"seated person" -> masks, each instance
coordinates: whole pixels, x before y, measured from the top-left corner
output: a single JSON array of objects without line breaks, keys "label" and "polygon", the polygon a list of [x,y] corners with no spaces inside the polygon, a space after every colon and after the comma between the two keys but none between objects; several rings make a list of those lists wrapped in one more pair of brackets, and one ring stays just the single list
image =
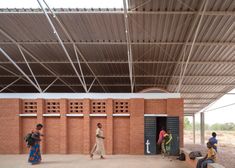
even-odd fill
[{"label": "seated person", "polygon": [[216,138],[217,134],[214,132],[213,131],[212,136],[209,140],[209,141],[213,146],[213,147],[217,153],[217,146],[218,142]]},{"label": "seated person", "polygon": [[203,158],[199,160],[198,160],[196,168],[207,168],[207,164],[210,163],[214,163],[216,158],[216,153],[215,149],[214,149],[212,144],[210,143],[212,142],[208,142],[207,144],[208,152],[207,150],[207,155]]}]

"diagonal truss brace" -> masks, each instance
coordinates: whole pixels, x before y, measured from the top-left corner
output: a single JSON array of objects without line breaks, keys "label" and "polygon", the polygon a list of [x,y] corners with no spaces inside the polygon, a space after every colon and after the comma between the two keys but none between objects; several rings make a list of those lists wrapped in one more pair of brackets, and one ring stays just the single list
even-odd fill
[{"label": "diagonal truss brace", "polygon": [[21,54],[30,72],[33,77],[35,82],[36,82],[36,84],[40,90],[41,93],[42,91],[42,89],[41,89],[39,84],[30,66],[29,65],[29,64],[20,46],[19,45],[17,46],[20,51]]},{"label": "diagonal truss brace", "polygon": [[[200,17],[199,22],[196,29],[193,39],[193,42],[190,48],[189,54],[185,65],[183,69],[182,67],[184,64],[181,65],[181,71],[180,76],[182,77],[180,77],[178,86],[177,91],[179,94],[181,86],[185,75],[188,64],[191,57],[195,41],[196,41],[197,36],[199,32],[199,29],[201,25],[202,21],[204,15],[203,15],[206,9],[208,2],[208,0],[205,0],[203,4],[204,4],[203,7],[203,12],[201,16]],[[183,56],[183,60],[184,62],[184,58]]]},{"label": "diagonal truss brace", "polygon": [[44,94],[58,79],[58,77],[50,83],[43,91]]},{"label": "diagonal truss brace", "polygon": [[65,34],[69,40],[73,45],[74,49],[78,64],[80,69],[81,75],[83,79],[85,85],[86,85],[82,69],[81,67],[79,58],[77,54],[79,54],[83,60],[84,62],[87,66],[97,81],[106,93],[106,90],[101,83],[97,76],[92,69],[86,60],[82,53],[78,48],[76,45],[76,44],[69,33],[68,32],[64,26],[56,15],[51,9],[48,4],[47,4],[45,0],[43,0],[44,4],[46,5],[50,12],[53,16],[53,18],[55,18],[62,30]]},{"label": "diagonal truss brace", "polygon": [[[82,80],[80,75],[77,70],[69,54],[62,41],[55,27],[50,18],[48,14],[42,5],[40,1],[41,0],[37,0],[37,1],[44,13],[50,25],[53,30],[53,32],[57,38],[64,51],[66,55],[66,56],[71,64],[73,69],[74,69],[75,72],[85,91],[86,92],[87,92],[87,88],[85,84]],[[44,2],[45,4],[45,1]]]},{"label": "diagonal truss brace", "polygon": [[0,50],[7,59],[21,72],[33,86],[40,92],[41,92],[41,90],[29,77],[21,68],[17,65],[5,51],[1,48],[0,49]]},{"label": "diagonal truss brace", "polygon": [[18,78],[6,86],[0,90],[0,92],[2,92],[9,87],[21,79],[21,77]]},{"label": "diagonal truss brace", "polygon": [[[59,76],[49,68],[47,67],[49,66],[47,66],[39,60],[31,53],[24,47],[22,46],[8,34],[2,29],[0,27],[0,32],[5,36],[12,42],[17,46],[19,45],[24,52],[26,53],[37,62],[48,71],[53,75],[57,77]],[[76,92],[69,84],[59,77],[59,80],[72,90],[74,92]]]}]

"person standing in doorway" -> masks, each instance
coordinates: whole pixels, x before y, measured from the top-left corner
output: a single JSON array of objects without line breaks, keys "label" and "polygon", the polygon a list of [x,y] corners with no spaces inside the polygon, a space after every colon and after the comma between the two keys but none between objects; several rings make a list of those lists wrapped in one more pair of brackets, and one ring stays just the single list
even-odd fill
[{"label": "person standing in doorway", "polygon": [[32,131],[31,136],[32,142],[29,147],[30,147],[30,150],[28,162],[32,164],[38,164],[40,163],[42,159],[41,158],[40,146],[41,136],[42,136],[44,135],[40,133],[40,131],[43,127],[43,125],[41,124],[37,124],[36,127],[36,129]]},{"label": "person standing in doorway", "polygon": [[163,127],[161,127],[161,132],[160,130],[159,135],[158,142],[157,143],[161,150],[161,152],[163,155],[164,157],[164,155],[166,151],[165,152],[165,147],[164,143],[165,143],[164,139],[164,135],[166,134],[165,128]]},{"label": "person standing in doorway", "polygon": [[100,123],[97,124],[96,135],[96,142],[94,146],[91,151],[90,157],[93,159],[94,154],[100,155],[100,158],[103,159],[104,159],[105,152],[104,143],[104,139],[105,139],[102,128],[102,124]]},{"label": "person standing in doorway", "polygon": [[209,140],[209,141],[212,145],[216,152],[217,152],[217,148],[218,140],[216,138],[217,134],[214,132],[213,131],[212,136]]}]

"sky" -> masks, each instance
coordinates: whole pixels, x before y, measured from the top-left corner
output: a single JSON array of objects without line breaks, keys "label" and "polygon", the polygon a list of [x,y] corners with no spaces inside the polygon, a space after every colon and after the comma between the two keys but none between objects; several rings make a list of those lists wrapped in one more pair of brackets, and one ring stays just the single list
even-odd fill
[{"label": "sky", "polygon": [[[45,0],[47,4],[48,4],[50,8],[123,8],[123,0]],[[39,8],[39,4],[38,4],[37,0],[0,0],[0,8]],[[41,3],[43,3],[43,0],[40,0]]]},{"label": "sky", "polygon": [[[234,94],[227,94],[222,97],[207,109],[207,112],[205,112],[205,123],[211,125],[215,123],[224,123],[231,122],[235,123],[235,93],[235,89],[234,89],[228,93],[234,93]],[[197,123],[198,122],[199,122],[200,117],[200,113],[197,113],[195,117]],[[227,107],[216,109],[216,108],[228,105],[230,104],[234,104],[234,105],[229,106]]]}]

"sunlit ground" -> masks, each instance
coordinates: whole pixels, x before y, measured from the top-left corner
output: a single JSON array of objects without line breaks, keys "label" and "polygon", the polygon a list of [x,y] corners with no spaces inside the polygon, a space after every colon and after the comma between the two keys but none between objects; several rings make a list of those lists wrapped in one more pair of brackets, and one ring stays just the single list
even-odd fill
[{"label": "sunlit ground", "polygon": [[[235,166],[235,158],[234,160],[235,152],[235,131],[216,131],[217,135],[218,143],[218,145],[217,162],[226,167],[227,168],[234,168]],[[191,131],[184,131],[184,138],[185,146],[187,149],[201,151],[205,156],[207,150],[205,146],[199,145],[200,143],[200,132],[198,131],[196,131],[196,145],[192,144],[193,142],[193,132]],[[208,141],[208,140],[211,135],[211,131],[206,131],[205,134],[205,142]]]}]

